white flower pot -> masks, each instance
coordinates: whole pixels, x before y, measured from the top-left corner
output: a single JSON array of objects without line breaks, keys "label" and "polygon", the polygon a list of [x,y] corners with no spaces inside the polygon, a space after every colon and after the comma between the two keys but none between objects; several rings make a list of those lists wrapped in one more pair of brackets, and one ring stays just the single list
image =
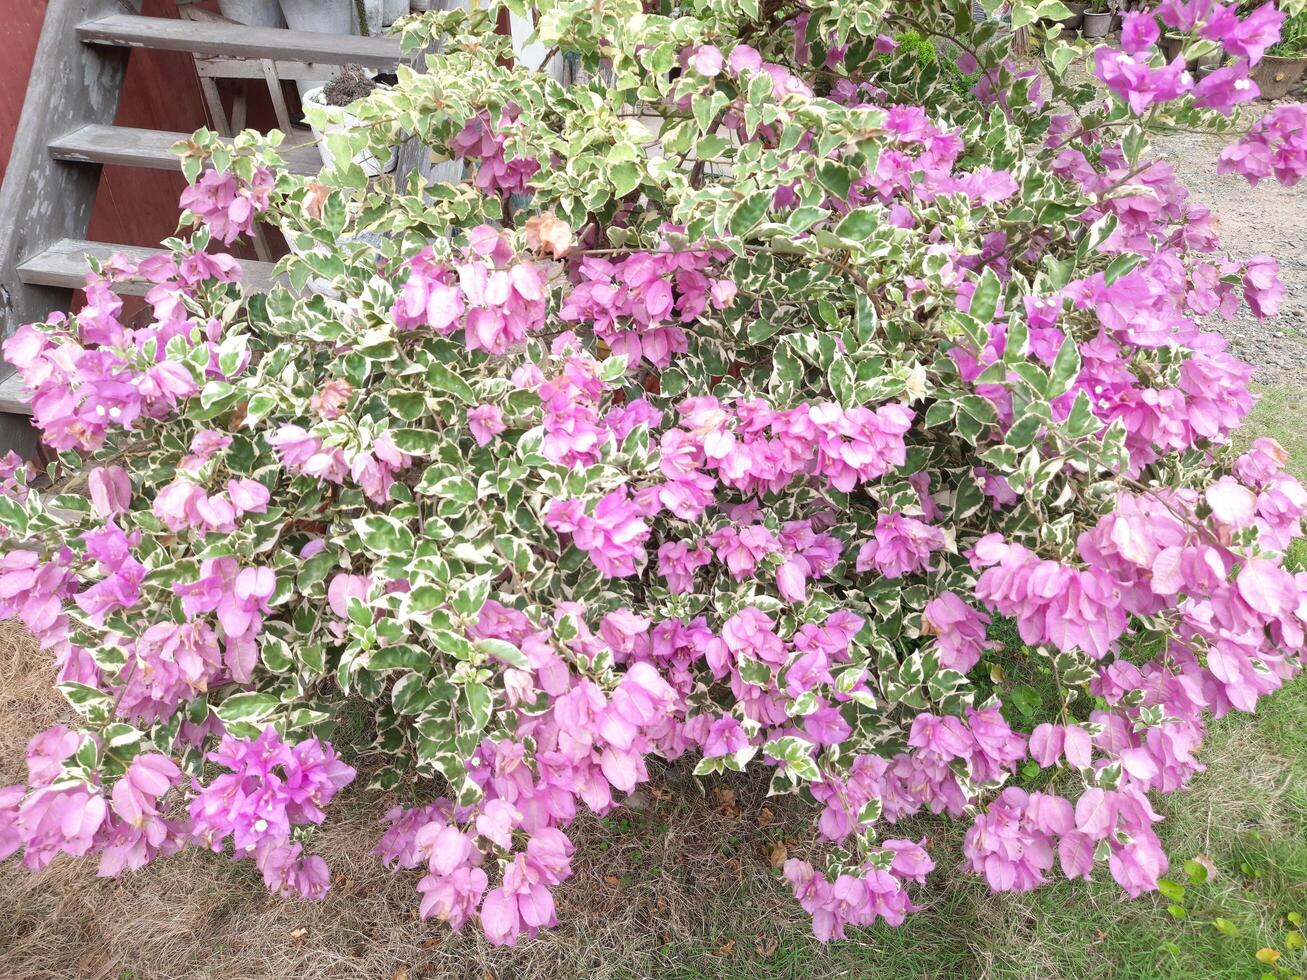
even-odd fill
[{"label": "white flower pot", "polygon": [[[319,141],[319,151],[325,167],[333,167],[335,161],[324,137],[327,133],[346,131],[358,124],[358,119],[347,107],[327,105],[323,96],[323,87],[319,86],[304,94],[303,101],[319,108],[327,117],[326,129],[321,129],[310,119],[310,125],[315,136]],[[365,150],[356,155],[354,162],[360,166],[369,177],[375,177],[394,168],[396,164],[396,153],[392,147],[388,160],[383,161],[373,154]]]},{"label": "white flower pot", "polygon": [[230,21],[248,26],[281,28],[287,26],[278,0],[219,0],[218,7],[222,15]]}]

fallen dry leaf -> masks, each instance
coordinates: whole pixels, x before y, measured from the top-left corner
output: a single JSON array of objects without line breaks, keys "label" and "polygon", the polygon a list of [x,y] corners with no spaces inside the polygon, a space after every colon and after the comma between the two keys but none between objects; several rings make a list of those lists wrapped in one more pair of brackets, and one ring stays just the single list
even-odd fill
[{"label": "fallen dry leaf", "polygon": [[547,254],[556,259],[562,258],[567,252],[573,240],[572,231],[569,225],[550,213],[545,213],[528,218],[525,227],[527,248],[542,254]]},{"label": "fallen dry leaf", "polygon": [[714,791],[717,802],[716,811],[724,816],[732,818],[739,816],[739,810],[736,804],[736,795],[733,790],[720,788],[716,788]]},{"label": "fallen dry leaf", "polygon": [[305,208],[309,215],[316,219],[321,219],[323,214],[323,206],[332,189],[327,185],[315,181],[309,184],[304,200]]},{"label": "fallen dry leaf", "polygon": [[763,958],[769,958],[775,954],[779,945],[778,940],[774,937],[768,937],[759,933],[755,945],[755,949],[759,956]]},{"label": "fallen dry leaf", "polygon": [[736,940],[731,939],[716,949],[714,955],[722,957],[728,957],[732,955],[736,944]]},{"label": "fallen dry leaf", "polygon": [[307,929],[302,927],[293,930],[290,934],[290,939],[293,946],[297,948],[303,945],[307,936]]},{"label": "fallen dry leaf", "polygon": [[1204,867],[1207,871],[1209,881],[1214,880],[1220,876],[1217,867],[1211,858],[1204,853],[1201,852],[1194,855],[1192,860]]},{"label": "fallen dry leaf", "polygon": [[621,879],[617,876],[610,874],[604,876],[603,880],[609,885],[621,889]]},{"label": "fallen dry leaf", "polygon": [[764,806],[759,811],[757,819],[757,826],[760,828],[765,828],[775,821],[774,813],[768,807]]},{"label": "fallen dry leaf", "polygon": [[427,939],[420,944],[419,948],[423,950],[429,950],[439,945],[442,941],[441,937],[438,936]]},{"label": "fallen dry leaf", "polygon": [[401,965],[395,969],[390,980],[409,980],[409,975],[406,967]]},{"label": "fallen dry leaf", "polygon": [[661,801],[669,801],[673,798],[673,794],[670,790],[650,784],[645,787],[652,797]]},{"label": "fallen dry leaf", "polygon": [[769,860],[773,868],[781,868],[788,857],[788,851],[784,841],[775,844],[771,849],[769,856]]}]

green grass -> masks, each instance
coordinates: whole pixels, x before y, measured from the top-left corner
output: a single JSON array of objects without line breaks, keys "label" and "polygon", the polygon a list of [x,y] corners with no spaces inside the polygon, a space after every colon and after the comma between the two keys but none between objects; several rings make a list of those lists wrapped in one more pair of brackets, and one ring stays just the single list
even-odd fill
[{"label": "green grass", "polygon": [[[1281,980],[1307,973],[1307,955],[1293,943],[1307,911],[1307,677],[1301,677],[1261,703],[1255,716],[1233,714],[1213,722],[1201,756],[1208,769],[1194,779],[1191,790],[1157,801],[1165,820],[1158,829],[1173,864],[1167,878],[1185,890],[1180,903],[1155,893],[1131,902],[1101,867],[1091,883],[1061,881],[1028,894],[991,896],[981,882],[961,869],[960,826],[929,820],[894,829],[906,836],[928,835],[937,865],[922,899],[926,906],[897,930],[882,926],[849,932],[854,941],[823,946],[812,940],[802,920],[789,920],[771,943],[756,944],[747,908],[736,906],[729,892],[712,904],[712,941],[668,950],[662,977],[805,978],[844,976],[870,978],[963,977],[1163,980],[1272,977]],[[1290,470],[1307,480],[1307,416],[1301,396],[1287,388],[1265,389],[1243,439],[1271,435],[1291,452]],[[1000,643],[998,689],[1020,685],[1044,693],[1044,702],[1033,707],[1033,719],[1043,720],[1052,688],[1008,624],[996,623],[993,635]],[[1307,570],[1307,543],[1299,541],[1289,555],[1290,566]],[[1197,884],[1185,869],[1195,858],[1213,871]],[[1276,967],[1257,959],[1263,948],[1282,953]]]}]

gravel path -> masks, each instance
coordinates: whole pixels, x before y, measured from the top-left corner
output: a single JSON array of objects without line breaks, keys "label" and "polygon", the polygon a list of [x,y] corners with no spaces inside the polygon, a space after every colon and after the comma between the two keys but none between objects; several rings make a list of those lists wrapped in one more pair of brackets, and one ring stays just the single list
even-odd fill
[{"label": "gravel path", "polygon": [[1155,137],[1155,150],[1173,164],[1178,179],[1188,187],[1195,198],[1222,218],[1220,228],[1225,251],[1234,259],[1245,259],[1263,253],[1277,258],[1287,293],[1279,315],[1260,322],[1243,306],[1234,321],[1217,324],[1230,342],[1234,353],[1258,367],[1254,382],[1259,385],[1307,385],[1307,183],[1288,189],[1271,180],[1250,188],[1242,177],[1216,175],[1215,161],[1227,137],[1180,133]]}]

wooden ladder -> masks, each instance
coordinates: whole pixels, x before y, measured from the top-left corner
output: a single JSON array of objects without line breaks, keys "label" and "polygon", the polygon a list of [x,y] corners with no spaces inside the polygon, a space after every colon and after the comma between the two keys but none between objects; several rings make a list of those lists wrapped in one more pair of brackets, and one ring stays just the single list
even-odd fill
[{"label": "wooden ladder", "polygon": [[[141,0],[49,0],[10,161],[0,192],[0,332],[6,338],[23,323],[43,320],[51,310],[68,309],[73,290],[85,285],[87,256],[105,260],[116,252],[138,260],[159,251],[86,239],[103,163],[163,170],[181,170],[169,146],[191,135],[113,126],[129,54],[132,47],[187,52],[224,67],[219,77],[264,77],[271,63],[274,77],[323,77],[320,66],[358,65],[391,70],[402,59],[399,38],[333,35],[244,26],[221,22],[138,16]],[[11,448],[28,457],[36,445],[35,432],[24,416],[31,413],[11,366],[0,362],[0,455]],[[257,286],[271,280],[271,263],[242,261],[248,281]],[[290,168],[304,174],[318,171],[316,151],[287,160]],[[126,282],[118,291],[143,295],[149,284]]]}]

